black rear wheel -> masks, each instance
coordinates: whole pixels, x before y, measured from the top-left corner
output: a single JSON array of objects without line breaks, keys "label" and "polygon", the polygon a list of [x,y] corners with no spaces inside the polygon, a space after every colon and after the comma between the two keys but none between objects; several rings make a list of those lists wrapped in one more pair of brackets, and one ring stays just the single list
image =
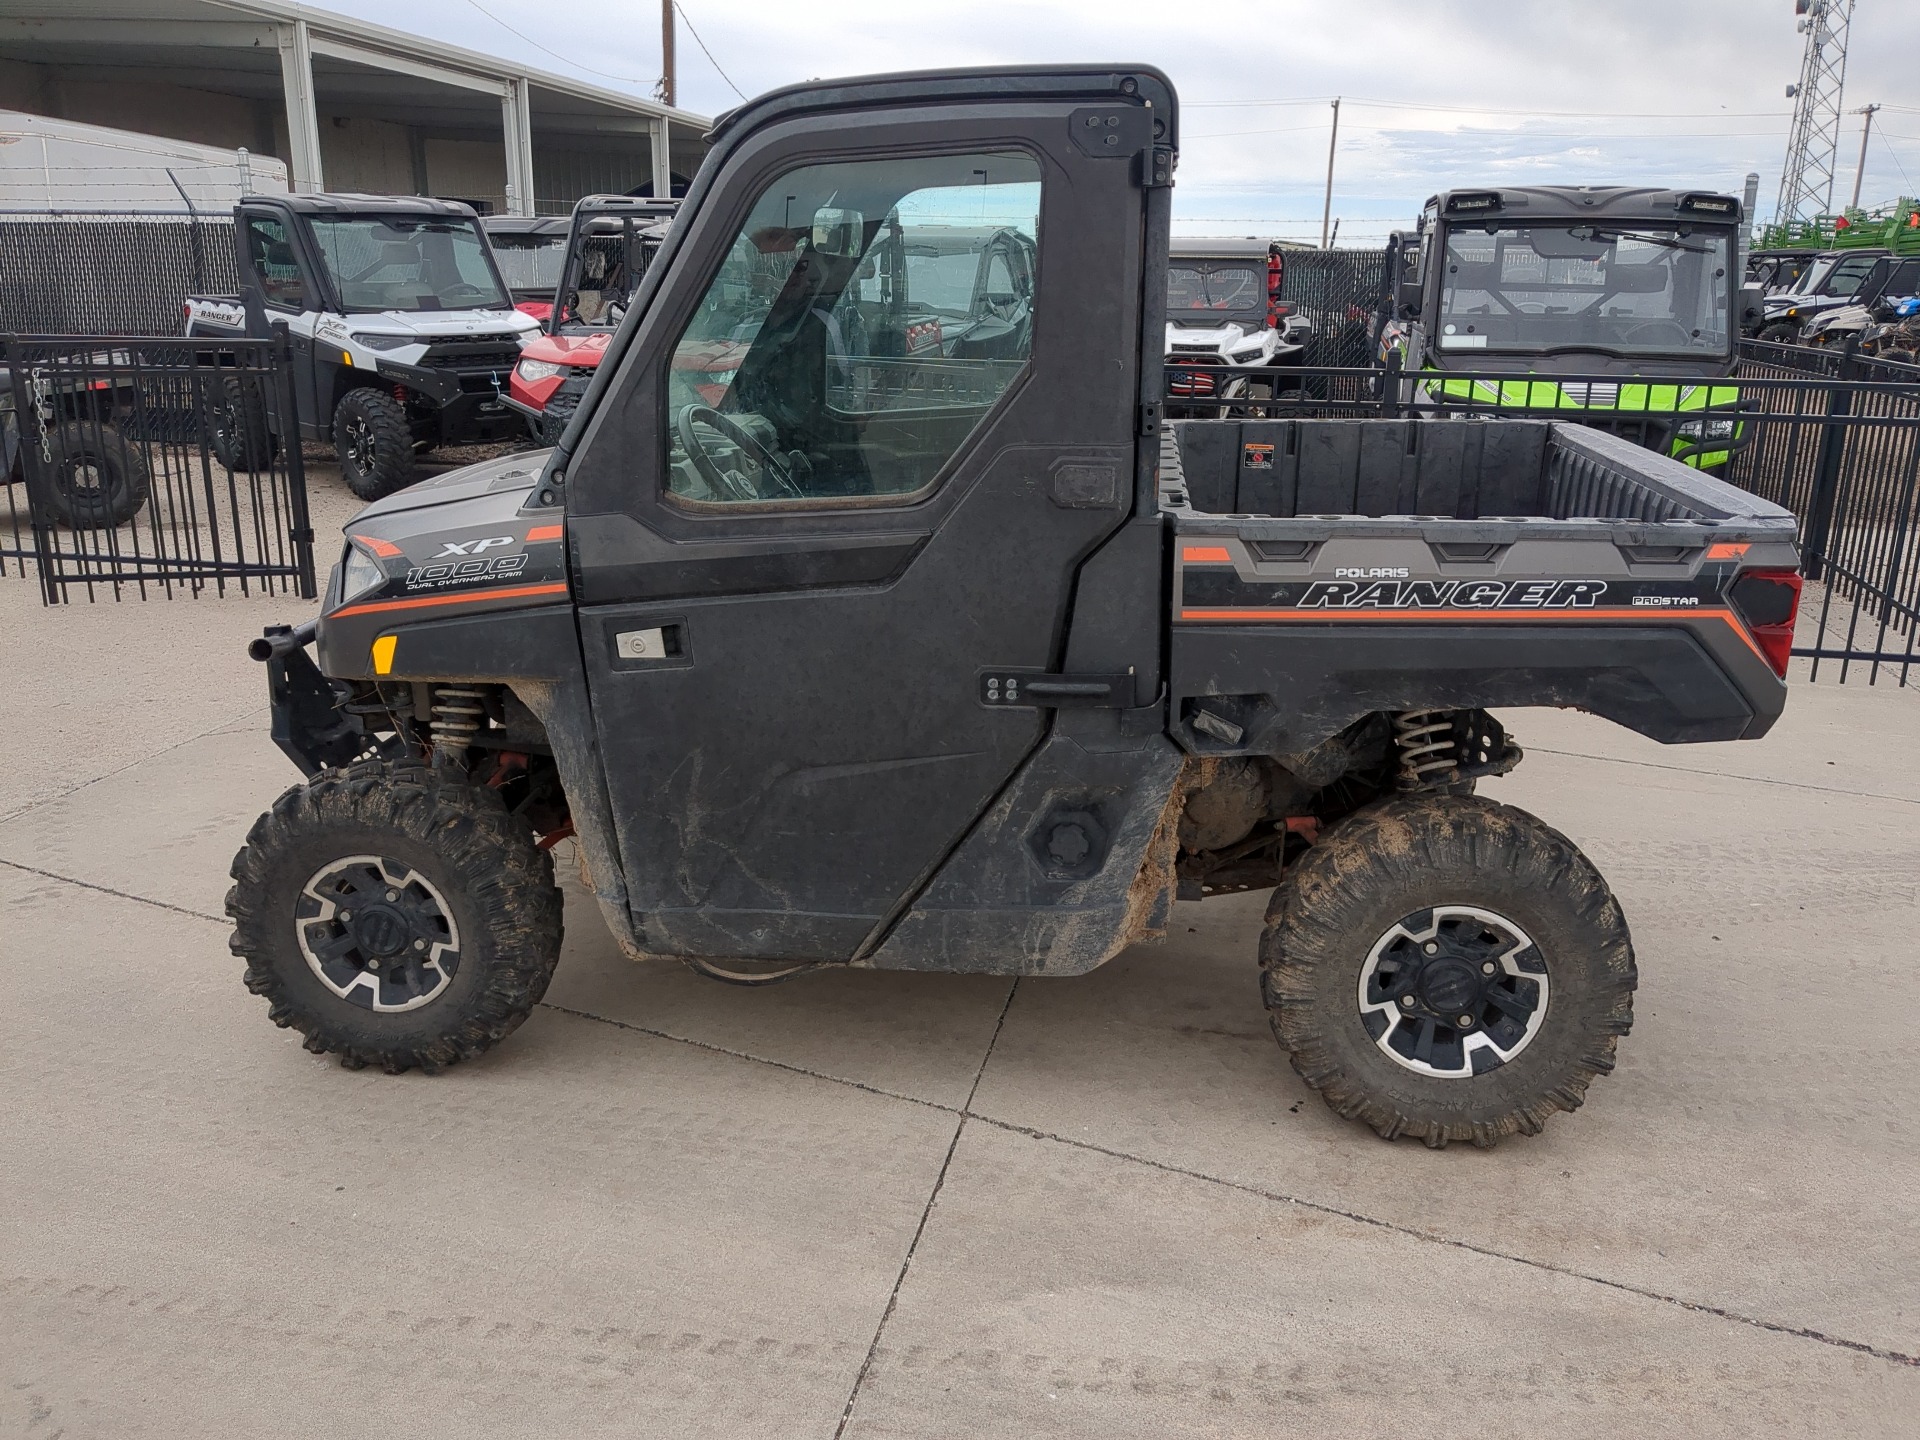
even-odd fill
[{"label": "black rear wheel", "polygon": [[334,439],[344,481],[356,496],[368,500],[381,498],[413,483],[418,477],[414,440],[403,405],[384,391],[363,388],[350,391],[337,405],[334,420]]},{"label": "black rear wheel", "polygon": [[544,993],[557,962],[562,935],[561,902],[549,856],[493,790],[442,777],[423,767],[368,762],[287,790],[256,823],[233,864],[227,911],[235,926],[230,948],[247,961],[246,985],[268,1000],[274,1023],[299,1030],[313,1053],[337,1053],[350,1069],[376,1063],[392,1074],[417,1066],[430,1072],[478,1054],[516,1029]]},{"label": "black rear wheel", "polygon": [[52,459],[53,482],[50,503],[56,521],[74,529],[112,529],[133,518],[147,502],[151,486],[150,473],[143,455],[113,424],[77,419],[56,427],[47,439]]},{"label": "black rear wheel", "polygon": [[1343,1117],[1364,1121],[1386,1138],[1414,1134],[1436,1148],[1458,1139],[1487,1147],[1509,1133],[1536,1133],[1553,1112],[1578,1108],[1592,1079],[1612,1070],[1617,1039],[1629,1030],[1636,969],[1625,919],[1600,874],[1572,843],[1527,813],[1477,797],[1430,794],[1391,799],[1362,811],[1329,830],[1285,876],[1271,903],[1261,945],[1264,995],[1277,1037],[1301,1075]]}]

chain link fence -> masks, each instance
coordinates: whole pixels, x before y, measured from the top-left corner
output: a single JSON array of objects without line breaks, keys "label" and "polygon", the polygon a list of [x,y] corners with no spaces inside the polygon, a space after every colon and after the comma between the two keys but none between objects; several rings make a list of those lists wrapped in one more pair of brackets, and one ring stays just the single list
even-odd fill
[{"label": "chain link fence", "polygon": [[176,335],[182,333],[184,300],[189,293],[235,293],[239,289],[231,215],[178,210],[125,213],[0,209],[0,325],[16,333],[110,335]]}]

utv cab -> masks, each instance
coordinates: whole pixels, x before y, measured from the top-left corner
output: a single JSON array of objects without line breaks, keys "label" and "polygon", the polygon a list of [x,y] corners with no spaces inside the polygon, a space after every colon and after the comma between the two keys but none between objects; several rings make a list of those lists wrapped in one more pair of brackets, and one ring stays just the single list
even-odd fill
[{"label": "utv cab", "polygon": [[234,211],[240,295],[188,297],[187,334],[196,337],[289,335],[296,416],[271,415],[263,397],[237,380],[229,382],[220,458],[231,470],[260,465],[280,443],[332,441],[348,488],[370,500],[405,487],[417,478],[416,458],[438,447],[512,440],[525,428],[502,397],[525,338],[537,331],[536,321],[518,310],[472,208],[456,201],[348,194],[245,198]]},{"label": "utv cab", "polygon": [[[1721,465],[1747,436],[1737,417],[1740,398],[1736,385],[1705,383],[1731,376],[1737,361],[1738,317],[1760,297],[1736,282],[1742,206],[1734,197],[1700,192],[1640,188],[1543,186],[1447,191],[1428,200],[1416,245],[1401,249],[1394,336],[1412,405],[1424,409],[1560,411],[1701,468]],[[1569,386],[1555,376],[1584,377]]]},{"label": "utv cab", "polygon": [[1300,365],[1311,324],[1282,299],[1285,259],[1281,243],[1254,239],[1175,238],[1170,244],[1167,277],[1167,336],[1168,394],[1181,414],[1265,413],[1258,402],[1273,398],[1283,386],[1271,367]]},{"label": "utv cab", "polygon": [[486,216],[481,223],[517,309],[544,324],[551,311],[567,252],[570,221],[565,217]]}]

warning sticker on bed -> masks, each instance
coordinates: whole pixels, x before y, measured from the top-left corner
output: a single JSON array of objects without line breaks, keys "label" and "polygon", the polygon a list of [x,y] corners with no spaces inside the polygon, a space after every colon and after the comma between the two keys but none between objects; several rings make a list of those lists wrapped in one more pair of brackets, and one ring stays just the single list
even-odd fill
[{"label": "warning sticker on bed", "polygon": [[1271,443],[1247,443],[1243,445],[1242,469],[1272,469],[1275,446]]}]

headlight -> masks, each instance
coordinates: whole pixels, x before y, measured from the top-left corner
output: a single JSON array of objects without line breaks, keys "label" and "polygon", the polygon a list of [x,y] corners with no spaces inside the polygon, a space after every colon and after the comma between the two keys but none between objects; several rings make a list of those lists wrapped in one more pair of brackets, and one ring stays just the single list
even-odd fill
[{"label": "headlight", "polygon": [[560,374],[565,367],[557,363],[531,359],[521,359],[516,365],[516,373],[524,383],[536,383]]},{"label": "headlight", "polygon": [[392,335],[354,332],[349,336],[352,342],[362,347],[376,351],[389,351],[411,344],[418,343],[414,337],[401,335]]},{"label": "headlight", "polygon": [[1264,344],[1255,344],[1231,352],[1231,357],[1236,363],[1243,364],[1257,363],[1262,357],[1264,350]]},{"label": "headlight", "polygon": [[1677,426],[1677,434],[1688,439],[1699,441],[1721,441],[1733,439],[1736,435],[1738,423],[1735,419],[1710,419],[1689,421]]},{"label": "headlight", "polygon": [[384,584],[386,576],[378,561],[354,542],[349,542],[342,563],[341,603],[346,603]]}]

